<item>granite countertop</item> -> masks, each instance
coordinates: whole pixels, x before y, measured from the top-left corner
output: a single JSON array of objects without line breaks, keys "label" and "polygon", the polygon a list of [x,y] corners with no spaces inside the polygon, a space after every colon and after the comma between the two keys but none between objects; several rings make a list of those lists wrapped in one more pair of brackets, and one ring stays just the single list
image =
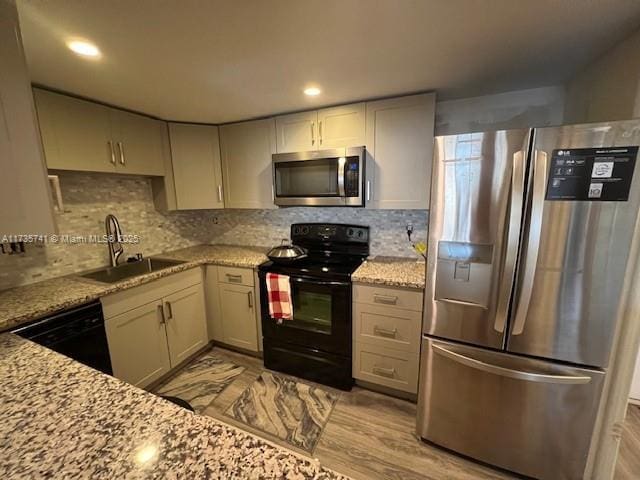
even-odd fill
[{"label": "granite countertop", "polygon": [[209,245],[200,245],[167,252],[152,257],[173,259],[185,262],[162,270],[134,277],[112,284],[101,283],[79,278],[75,275],[55,278],[36,283],[0,291],[0,331],[6,330],[31,320],[82,304],[109,294],[137,286],[159,278],[205,264],[212,264],[245,268],[254,268],[267,260],[266,254],[267,248],[247,246]]},{"label": "granite countertop", "polygon": [[269,249],[268,247],[244,246],[216,245],[198,245],[177,250],[158,255],[158,257],[167,258],[190,262],[194,262],[198,264],[212,264],[243,268],[254,268],[268,260],[266,253]]},{"label": "granite countertop", "polygon": [[11,334],[0,334],[0,419],[0,479],[38,478],[146,479],[155,478],[191,479],[208,478],[304,479],[336,480],[348,478],[324,468],[314,461],[211,418],[194,414],[156,396],[78,363],[57,353]]},{"label": "granite countertop", "polygon": [[413,258],[395,257],[376,257],[366,260],[352,275],[353,282],[393,286],[418,289],[425,289],[425,261]]}]

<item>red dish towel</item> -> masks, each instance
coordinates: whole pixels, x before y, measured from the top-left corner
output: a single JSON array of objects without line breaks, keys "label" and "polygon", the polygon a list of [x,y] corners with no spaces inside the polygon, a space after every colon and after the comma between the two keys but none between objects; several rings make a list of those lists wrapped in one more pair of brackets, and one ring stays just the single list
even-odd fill
[{"label": "red dish towel", "polygon": [[290,281],[288,276],[272,273],[266,273],[266,280],[270,317],[277,320],[292,320],[292,307]]}]

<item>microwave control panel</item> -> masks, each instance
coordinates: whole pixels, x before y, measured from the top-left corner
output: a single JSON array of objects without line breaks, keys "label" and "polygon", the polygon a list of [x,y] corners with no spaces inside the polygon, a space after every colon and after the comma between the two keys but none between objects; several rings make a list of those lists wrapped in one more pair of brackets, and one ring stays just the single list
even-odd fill
[{"label": "microwave control panel", "polygon": [[358,197],[360,194],[360,163],[358,157],[351,157],[347,158],[345,168],[345,197]]}]

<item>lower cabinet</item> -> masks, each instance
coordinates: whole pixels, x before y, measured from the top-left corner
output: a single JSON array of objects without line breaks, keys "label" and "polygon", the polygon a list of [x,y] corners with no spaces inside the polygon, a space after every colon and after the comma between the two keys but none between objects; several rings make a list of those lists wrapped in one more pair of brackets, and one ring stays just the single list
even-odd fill
[{"label": "lower cabinet", "polygon": [[260,322],[258,286],[253,270],[248,268],[237,268],[211,265],[206,267],[205,280],[209,334],[210,339],[246,350],[256,352],[260,351]]},{"label": "lower cabinet", "polygon": [[197,268],[169,276],[149,283],[107,296],[101,299],[105,320],[106,330],[114,376],[122,380],[142,388],[152,383],[189,358],[207,345],[208,341],[201,268]]},{"label": "lower cabinet", "polygon": [[412,394],[417,393],[422,322],[422,304],[423,292],[416,290],[355,284],[353,288],[353,378]]},{"label": "lower cabinet", "polygon": [[169,372],[171,366],[166,332],[162,314],[162,301],[156,301],[139,307],[106,320],[106,330],[113,371],[115,377],[134,385],[143,387]]},{"label": "lower cabinet", "polygon": [[255,302],[253,287],[238,285],[220,284],[219,291],[222,317],[223,321],[223,339],[224,343],[249,350],[258,351],[257,336],[257,328],[255,310],[254,306]]},{"label": "lower cabinet", "polygon": [[170,360],[172,366],[180,364],[204,347],[208,341],[202,284],[198,284],[170,295],[164,298],[164,314]]}]

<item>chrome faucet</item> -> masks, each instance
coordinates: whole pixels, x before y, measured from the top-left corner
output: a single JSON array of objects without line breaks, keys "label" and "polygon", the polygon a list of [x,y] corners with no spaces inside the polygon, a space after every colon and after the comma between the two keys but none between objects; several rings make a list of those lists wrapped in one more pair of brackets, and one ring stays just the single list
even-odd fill
[{"label": "chrome faucet", "polygon": [[114,267],[118,265],[118,258],[125,252],[121,242],[122,234],[118,220],[113,214],[108,214],[105,219],[105,226],[106,232],[111,266]]}]

